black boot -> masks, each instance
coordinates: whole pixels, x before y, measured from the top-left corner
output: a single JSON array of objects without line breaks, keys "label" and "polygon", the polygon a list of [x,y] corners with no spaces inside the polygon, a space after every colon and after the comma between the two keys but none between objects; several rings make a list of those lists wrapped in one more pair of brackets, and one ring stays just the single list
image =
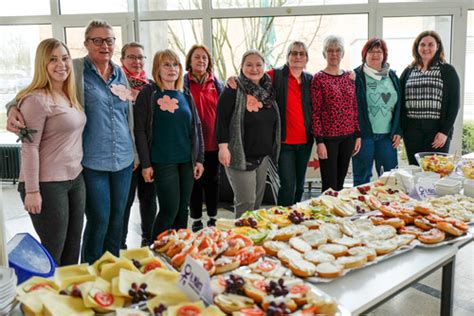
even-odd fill
[{"label": "black boot", "polygon": [[209,227],[217,225],[216,224],[216,219],[214,218],[209,218],[208,223],[207,221],[207,226]]},{"label": "black boot", "polygon": [[194,221],[192,225],[192,231],[195,232],[199,231],[199,230],[203,229],[203,224],[201,220],[197,221]]}]

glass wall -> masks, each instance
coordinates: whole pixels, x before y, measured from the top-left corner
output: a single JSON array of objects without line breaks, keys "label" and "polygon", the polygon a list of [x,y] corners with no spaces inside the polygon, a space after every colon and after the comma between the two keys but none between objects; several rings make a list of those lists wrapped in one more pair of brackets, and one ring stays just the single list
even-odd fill
[{"label": "glass wall", "polygon": [[325,5],[338,5],[363,3],[367,3],[369,0],[212,0],[212,4],[213,8],[255,8],[260,7],[264,8],[279,7],[298,6]]}]

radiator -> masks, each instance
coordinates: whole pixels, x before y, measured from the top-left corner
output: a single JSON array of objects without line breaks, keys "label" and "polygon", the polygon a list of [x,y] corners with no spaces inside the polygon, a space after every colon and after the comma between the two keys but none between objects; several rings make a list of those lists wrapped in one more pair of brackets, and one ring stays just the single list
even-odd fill
[{"label": "radiator", "polygon": [[15,184],[19,177],[20,165],[21,145],[11,144],[0,144],[0,180],[4,180],[11,181]]}]

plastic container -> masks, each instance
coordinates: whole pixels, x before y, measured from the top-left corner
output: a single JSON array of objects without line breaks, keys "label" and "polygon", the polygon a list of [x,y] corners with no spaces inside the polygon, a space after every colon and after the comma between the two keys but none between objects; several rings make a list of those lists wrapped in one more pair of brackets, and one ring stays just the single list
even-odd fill
[{"label": "plastic container", "polygon": [[450,175],[455,169],[454,155],[445,153],[433,152],[422,152],[414,154],[418,163],[424,171],[429,172],[435,172],[439,174],[443,177]]},{"label": "plastic container", "polygon": [[33,237],[27,233],[19,233],[12,238],[7,244],[7,250],[9,262],[9,266],[14,269],[18,279],[18,284],[22,283],[33,276],[38,276],[47,278],[54,275],[56,265],[48,251]]},{"label": "plastic container", "polygon": [[474,198],[474,180],[465,180],[464,185],[464,195]]}]

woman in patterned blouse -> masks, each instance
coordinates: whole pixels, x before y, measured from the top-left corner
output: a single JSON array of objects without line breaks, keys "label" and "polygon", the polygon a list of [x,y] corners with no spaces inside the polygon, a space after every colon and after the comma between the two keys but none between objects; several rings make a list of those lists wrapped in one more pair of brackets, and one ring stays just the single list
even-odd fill
[{"label": "woman in patterned blouse", "polygon": [[350,73],[342,70],[340,64],[344,54],[344,47],[342,38],[335,36],[329,36],[324,41],[323,54],[327,62],[326,68],[314,75],[311,86],[313,109],[313,131],[317,144],[317,153],[320,161],[322,184],[322,192],[330,188],[338,191],[342,189],[348,169],[351,156],[357,154],[361,145],[360,133],[358,121],[358,109],[354,82],[350,79]]},{"label": "woman in patterned blouse", "polygon": [[401,76],[402,97],[401,118],[401,125],[408,159],[410,164],[417,164],[414,154],[418,152],[434,151],[439,152],[448,152],[454,124],[459,109],[460,97],[460,81],[455,69],[446,61],[442,42],[439,34],[433,31],[424,31],[416,37],[412,48],[413,62],[404,71]]}]

